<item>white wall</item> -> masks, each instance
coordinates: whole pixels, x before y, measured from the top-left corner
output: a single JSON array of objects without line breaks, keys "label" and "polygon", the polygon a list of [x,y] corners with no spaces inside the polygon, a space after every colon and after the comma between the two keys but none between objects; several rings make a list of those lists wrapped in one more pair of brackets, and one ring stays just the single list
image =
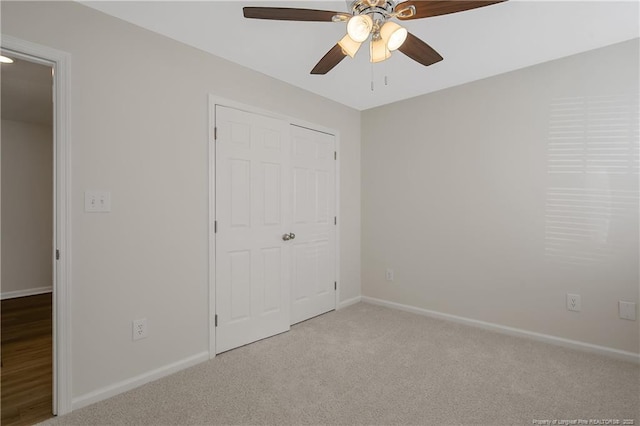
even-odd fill
[{"label": "white wall", "polygon": [[1,120],[1,191],[2,197],[1,250],[2,256],[1,289],[2,298],[16,297],[43,291],[52,286],[53,197],[53,146],[52,127],[47,125],[7,120]]},{"label": "white wall", "polygon": [[[362,121],[362,201],[363,295],[421,308],[637,353],[639,349],[639,322],[618,319],[618,300],[638,301],[638,74],[639,44],[638,39],[363,112]],[[581,294],[582,312],[568,312],[565,306],[565,293]],[[388,267],[395,269],[395,282],[386,282],[384,270]]]},{"label": "white wall", "polygon": [[[71,76],[72,232],[72,393],[75,398],[208,350],[208,182],[208,97],[209,93],[338,130],[341,137],[341,296],[343,300],[360,295],[360,116],[359,112],[72,2],[2,2],[2,33],[71,53]],[[111,190],[111,214],[84,214],[83,191],[90,189]],[[131,342],[131,320],[146,316],[150,338]]]}]

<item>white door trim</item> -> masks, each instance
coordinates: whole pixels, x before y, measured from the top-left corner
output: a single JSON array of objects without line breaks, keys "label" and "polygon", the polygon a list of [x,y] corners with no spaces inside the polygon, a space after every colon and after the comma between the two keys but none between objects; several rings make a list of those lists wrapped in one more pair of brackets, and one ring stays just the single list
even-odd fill
[{"label": "white door trim", "polygon": [[[42,63],[53,67],[54,71],[53,81],[54,119],[54,228],[53,317],[53,411],[57,416],[71,412],[71,348],[70,323],[71,257],[70,190],[70,182],[69,104],[69,81],[70,54],[61,51],[2,34],[0,42],[2,48],[28,60]],[[56,249],[60,252],[60,260],[55,260]]]},{"label": "white door trim", "polygon": [[340,135],[337,130],[329,128],[295,118],[220,97],[210,93],[208,97],[209,107],[209,137],[208,141],[209,151],[208,155],[209,195],[209,234],[208,238],[209,248],[209,266],[208,270],[209,292],[209,355],[210,359],[214,358],[216,353],[215,336],[215,317],[216,311],[215,288],[215,235],[214,231],[215,211],[215,112],[215,105],[228,107],[251,113],[258,114],[286,121],[291,125],[303,127],[335,136],[335,148],[337,155],[335,175],[335,203],[336,213],[338,217],[336,229],[336,248],[335,271],[337,286],[336,295],[336,310],[339,306],[341,285],[340,280],[340,231],[341,221],[339,216],[340,208]]}]

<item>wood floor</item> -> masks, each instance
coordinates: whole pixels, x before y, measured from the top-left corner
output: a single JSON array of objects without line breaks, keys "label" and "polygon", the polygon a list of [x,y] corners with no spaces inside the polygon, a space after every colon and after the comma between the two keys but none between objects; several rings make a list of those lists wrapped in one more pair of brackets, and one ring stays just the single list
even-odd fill
[{"label": "wood floor", "polygon": [[51,293],[5,300],[1,301],[1,333],[2,365],[0,377],[1,391],[1,422],[2,426],[17,425],[30,425],[52,417],[52,300]]}]

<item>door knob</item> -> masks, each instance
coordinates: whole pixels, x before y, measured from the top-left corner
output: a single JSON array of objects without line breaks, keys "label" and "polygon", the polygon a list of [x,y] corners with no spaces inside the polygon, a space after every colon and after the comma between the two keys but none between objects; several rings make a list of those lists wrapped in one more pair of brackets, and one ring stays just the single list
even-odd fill
[{"label": "door knob", "polygon": [[287,233],[283,234],[282,239],[285,241],[287,241],[291,239],[290,234],[285,234]]},{"label": "door knob", "polygon": [[290,239],[295,239],[296,235],[294,233],[290,233],[289,235]]}]

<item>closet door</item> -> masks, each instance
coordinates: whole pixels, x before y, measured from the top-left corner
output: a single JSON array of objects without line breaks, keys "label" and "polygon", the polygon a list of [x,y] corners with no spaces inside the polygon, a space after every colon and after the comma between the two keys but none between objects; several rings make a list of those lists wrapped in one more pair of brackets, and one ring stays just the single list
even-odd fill
[{"label": "closet door", "polygon": [[336,305],[335,287],[336,277],[336,266],[335,183],[335,136],[301,127],[291,126],[291,137],[292,227],[295,238],[291,247],[291,279],[291,325],[296,323],[335,309]]},{"label": "closet door", "polygon": [[217,129],[216,148],[216,223],[217,229],[215,241],[216,265],[216,354],[288,330],[290,325],[290,273],[291,241],[283,241],[283,235],[291,233],[290,127],[287,122],[222,106],[215,106],[215,120]]}]

